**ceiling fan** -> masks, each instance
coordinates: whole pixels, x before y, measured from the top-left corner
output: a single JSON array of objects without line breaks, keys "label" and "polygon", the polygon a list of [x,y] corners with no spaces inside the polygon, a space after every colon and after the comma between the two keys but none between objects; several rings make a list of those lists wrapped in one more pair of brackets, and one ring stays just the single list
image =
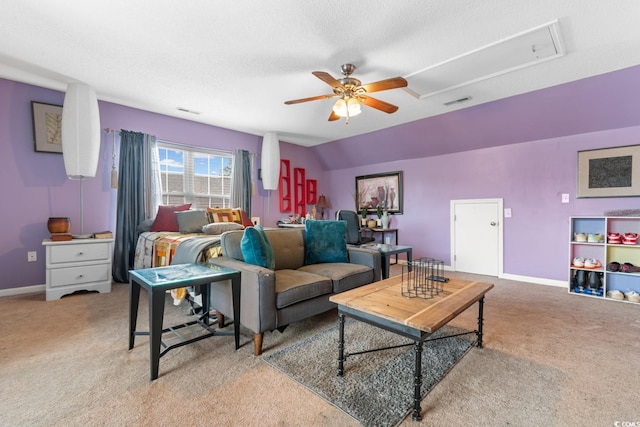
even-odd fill
[{"label": "ceiling fan", "polygon": [[389,103],[368,96],[368,94],[381,91],[403,87],[407,87],[407,81],[401,77],[395,77],[368,84],[362,85],[360,80],[349,76],[355,71],[356,67],[352,64],[345,64],[341,66],[341,72],[344,77],[338,80],[333,77],[328,73],[320,71],[315,71],[311,73],[329,85],[333,88],[333,93],[294,100],[286,101],[285,104],[288,105],[317,100],[333,98],[339,98],[334,105],[328,119],[330,121],[338,120],[342,117],[345,117],[345,123],[348,124],[350,118],[361,113],[361,104],[371,107],[389,114],[393,113],[398,110],[398,107]]}]

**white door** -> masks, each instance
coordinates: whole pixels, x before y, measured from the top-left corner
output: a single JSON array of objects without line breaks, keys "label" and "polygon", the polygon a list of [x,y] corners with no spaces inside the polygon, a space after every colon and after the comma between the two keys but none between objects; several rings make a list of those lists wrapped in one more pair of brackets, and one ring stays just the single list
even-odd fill
[{"label": "white door", "polygon": [[502,276],[502,199],[482,199],[480,200],[463,200],[451,201],[451,229],[452,265],[455,271],[459,271],[492,276]]}]

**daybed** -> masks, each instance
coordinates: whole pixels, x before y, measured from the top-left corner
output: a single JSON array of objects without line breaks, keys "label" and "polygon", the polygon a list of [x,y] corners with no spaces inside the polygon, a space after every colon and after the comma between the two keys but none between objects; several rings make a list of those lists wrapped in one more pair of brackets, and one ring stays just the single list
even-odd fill
[{"label": "daybed", "polygon": [[159,206],[156,217],[146,220],[137,227],[139,233],[135,250],[134,269],[138,269],[165,266],[175,263],[203,262],[220,255],[220,236],[223,232],[236,229],[241,229],[252,224],[245,212],[240,209],[216,208],[208,208],[204,210],[190,210],[190,204],[175,206]]},{"label": "daybed", "polygon": [[[215,264],[225,266],[242,271],[242,281],[240,323],[254,333],[254,355],[262,354],[263,332],[277,329],[282,332],[288,324],[310,317],[334,308],[335,304],[329,301],[330,295],[381,280],[381,257],[377,250],[347,247],[345,239],[345,221],[320,221],[308,220],[304,228],[270,229],[262,230],[257,227],[250,227],[242,231],[226,231],[221,237],[222,256],[209,260]],[[223,326],[225,316],[232,317],[231,285],[224,285],[211,288],[211,309],[217,311],[218,321]],[[261,239],[254,237],[256,228],[267,238]]]}]

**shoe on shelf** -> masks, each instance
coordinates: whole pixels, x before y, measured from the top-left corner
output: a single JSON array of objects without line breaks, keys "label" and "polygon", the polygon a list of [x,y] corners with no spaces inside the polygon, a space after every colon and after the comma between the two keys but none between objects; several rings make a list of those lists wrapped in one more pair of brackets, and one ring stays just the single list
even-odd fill
[{"label": "shoe on shelf", "polygon": [[625,233],[623,236],[622,243],[626,245],[636,245],[638,240],[638,233]]},{"label": "shoe on shelf", "polygon": [[607,293],[607,297],[610,298],[618,300],[624,300],[625,298],[625,296],[621,291],[617,290],[609,290]]},{"label": "shoe on shelf", "polygon": [[634,302],[640,302],[640,294],[634,290],[630,290],[624,293],[624,297],[629,301]]},{"label": "shoe on shelf", "polygon": [[614,261],[610,263],[606,266],[607,271],[614,272],[618,272],[620,269],[620,263]]},{"label": "shoe on shelf", "polygon": [[583,268],[584,266],[585,261],[584,258],[580,257],[575,257],[572,262],[572,264],[574,267]]},{"label": "shoe on shelf", "polygon": [[584,268],[595,269],[599,268],[602,266],[600,262],[596,259],[592,258],[589,258],[584,261]]},{"label": "shoe on shelf", "polygon": [[608,243],[613,244],[621,244],[622,242],[622,235],[621,237],[620,233],[616,233],[610,232],[612,233],[608,233],[607,238]]},{"label": "shoe on shelf", "polygon": [[640,267],[637,267],[632,264],[627,262],[628,263],[624,263],[619,270],[625,273],[639,273],[640,271]]},{"label": "shoe on shelf", "polygon": [[575,232],[577,233],[574,233],[574,240],[577,242],[587,242],[588,237],[586,233],[579,232]]}]

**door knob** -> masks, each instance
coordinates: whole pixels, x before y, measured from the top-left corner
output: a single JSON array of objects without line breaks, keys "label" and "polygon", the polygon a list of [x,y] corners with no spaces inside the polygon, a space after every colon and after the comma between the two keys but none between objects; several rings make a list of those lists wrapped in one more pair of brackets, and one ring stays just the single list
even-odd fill
[{"label": "door knob", "polygon": [[497,225],[496,222],[492,221],[493,222],[490,222],[491,227],[492,226],[496,226]]}]

